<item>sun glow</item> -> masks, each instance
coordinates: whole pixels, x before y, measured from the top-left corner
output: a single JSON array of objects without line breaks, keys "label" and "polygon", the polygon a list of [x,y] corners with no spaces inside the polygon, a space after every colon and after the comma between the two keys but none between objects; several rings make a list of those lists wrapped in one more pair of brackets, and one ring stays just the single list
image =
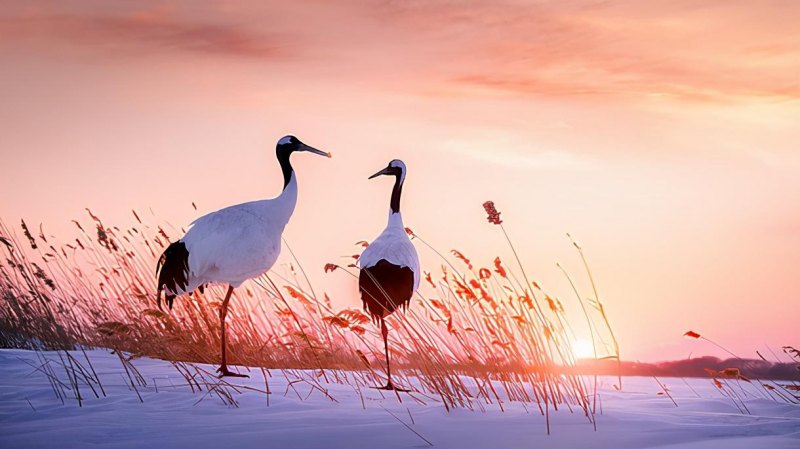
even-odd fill
[{"label": "sun glow", "polygon": [[584,339],[579,339],[574,341],[572,345],[572,350],[575,358],[579,359],[594,358],[594,350],[592,342],[588,340]]}]

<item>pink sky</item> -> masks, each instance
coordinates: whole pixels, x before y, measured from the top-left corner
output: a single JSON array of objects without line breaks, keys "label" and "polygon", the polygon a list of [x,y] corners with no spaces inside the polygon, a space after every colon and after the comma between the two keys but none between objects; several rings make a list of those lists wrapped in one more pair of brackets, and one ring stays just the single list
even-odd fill
[{"label": "pink sky", "polygon": [[[69,222],[89,206],[111,224],[132,224],[131,209],[154,211],[156,218],[183,227],[194,218],[193,200],[203,213],[236,202],[274,196],[282,185],[273,150],[277,139],[288,132],[335,155],[331,160],[303,154],[294,156],[301,192],[297,209],[285,235],[319,288],[334,292],[340,305],[359,306],[353,282],[321,271],[323,265],[355,252],[354,241],[375,237],[385,224],[390,184],[365,179],[393,158],[402,158],[410,168],[403,201],[405,223],[444,252],[456,247],[482,266],[499,254],[511,262],[500,232],[485,222],[481,202],[494,199],[532,277],[567,303],[575,302],[555,263],[560,262],[579,279],[585,296],[590,295],[577,258],[564,233],[571,232],[587,251],[625,359],[657,360],[718,351],[679,336],[691,328],[749,356],[766,345],[797,344],[800,300],[800,5],[795,1],[580,1],[374,2],[353,0],[344,2],[153,2],[4,2],[0,14],[0,130],[3,166],[0,217],[12,224],[23,218],[65,238],[73,234]],[[440,261],[419,247],[423,268],[436,270]]]}]

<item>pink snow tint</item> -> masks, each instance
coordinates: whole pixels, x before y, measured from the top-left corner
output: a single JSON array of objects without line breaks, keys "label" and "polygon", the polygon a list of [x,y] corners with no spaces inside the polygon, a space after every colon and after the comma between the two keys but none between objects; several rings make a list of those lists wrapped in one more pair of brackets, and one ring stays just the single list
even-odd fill
[{"label": "pink snow tint", "polygon": [[[586,418],[565,408],[552,414],[552,435],[546,435],[544,420],[534,404],[504,403],[505,413],[495,404],[484,405],[485,411],[458,410],[448,413],[434,398],[417,395],[428,404],[422,405],[404,395],[401,404],[394,395],[363,388],[364,402],[352,386],[333,384],[328,387],[331,400],[301,381],[291,386],[280,370],[271,370],[269,404],[265,394],[243,389],[232,394],[239,408],[224,403],[214,394],[191,392],[185,380],[168,361],[135,358],[133,362],[148,384],[139,388],[143,403],[132,389],[119,358],[102,349],[88,352],[108,396],[97,399],[86,385],[81,384],[82,408],[70,390],[64,404],[55,396],[47,376],[34,368],[42,364],[34,351],[0,350],[0,448],[215,448],[421,448],[429,445],[397,419],[440,448],[540,448],[639,449],[643,448],[728,449],[800,449],[800,407],[761,398],[744,386],[751,415],[743,415],[705,379],[687,379],[700,398],[679,379],[662,379],[679,405],[677,409],[667,397],[657,395],[661,388],[651,378],[624,378],[624,391],[619,392],[610,387],[617,379],[603,379],[596,432]],[[260,370],[253,369],[250,379],[234,379],[229,382],[264,390],[264,381]],[[47,352],[43,354],[64,383],[69,384],[57,353]],[[200,365],[211,373],[216,367]]]}]

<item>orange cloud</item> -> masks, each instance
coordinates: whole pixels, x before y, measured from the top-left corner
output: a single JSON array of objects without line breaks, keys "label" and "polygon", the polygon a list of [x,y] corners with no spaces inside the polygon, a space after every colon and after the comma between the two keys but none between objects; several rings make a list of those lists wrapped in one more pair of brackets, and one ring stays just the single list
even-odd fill
[{"label": "orange cloud", "polygon": [[121,52],[125,50],[178,51],[267,60],[292,56],[335,77],[359,78],[360,83],[414,93],[470,95],[483,91],[544,96],[580,96],[665,97],[680,101],[725,102],[753,99],[760,101],[790,101],[800,98],[800,34],[795,30],[800,18],[800,4],[790,0],[773,1],[767,6],[758,1],[680,0],[667,2],[591,1],[525,2],[503,1],[451,2],[442,0],[421,2],[358,2],[307,5],[278,2],[220,3],[196,9],[180,9],[168,3],[151,3],[137,9],[118,5],[100,4],[103,10],[70,8],[57,2],[44,9],[19,6],[19,11],[5,14],[0,30],[5,40],[38,37],[53,43],[69,42],[77,46]]},{"label": "orange cloud", "polygon": [[117,54],[127,51],[177,51],[212,54],[225,56],[267,59],[285,57],[284,44],[273,36],[252,32],[238,26],[194,21],[176,16],[166,11],[146,10],[127,14],[107,15],[64,13],[40,13],[0,19],[0,35],[6,40],[38,39],[63,42],[99,51],[105,54]]},{"label": "orange cloud", "polygon": [[795,75],[800,69],[800,34],[794,31],[800,17],[800,5],[790,1],[776,2],[768,9],[758,2],[724,2],[707,0],[670,2],[666,4],[625,2],[575,2],[521,3],[505,2],[469,3],[429,2],[409,7],[393,3],[382,9],[382,17],[430,40],[429,44],[446,49],[448,63],[441,66],[447,74],[445,82],[461,89],[472,86],[524,94],[553,95],[647,95],[668,96],[683,100],[715,102],[747,98],[777,101],[800,99],[800,83]]}]

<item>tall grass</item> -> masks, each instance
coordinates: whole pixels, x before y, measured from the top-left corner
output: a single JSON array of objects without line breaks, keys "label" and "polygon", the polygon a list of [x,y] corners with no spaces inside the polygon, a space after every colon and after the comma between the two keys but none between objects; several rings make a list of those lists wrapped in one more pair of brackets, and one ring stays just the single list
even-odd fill
[{"label": "tall grass", "polygon": [[[750,379],[742,374],[739,368],[729,367],[718,371],[713,369],[705,368],[713,384],[721,394],[731,399],[732,403],[743,413],[751,414],[742,398],[746,393],[741,387],[741,382],[756,385],[755,392],[761,397],[791,404],[800,405],[800,386],[797,382],[785,383],[780,383],[773,380],[764,380],[757,378]],[[745,362],[743,358],[711,339],[694,331],[690,330],[684,333],[684,337],[695,339],[701,339],[724,351],[740,361]],[[798,363],[797,368],[800,372],[800,351],[791,346],[783,346],[783,352],[793,361]],[[743,394],[741,395],[730,385],[735,383]],[[763,361],[768,362],[757,350],[756,352]],[[775,356],[776,362],[779,357]]]},{"label": "tall grass", "polygon": [[[574,336],[562,303],[529,279],[493,204],[488,221],[501,227],[518,264],[514,270],[497,257],[488,267],[475,266],[467,256],[454,249],[446,256],[409,229],[410,237],[441,258],[439,269],[423,272],[424,286],[406,313],[396,313],[387,319],[391,332],[390,350],[397,370],[397,383],[415,390],[409,397],[419,401],[439,400],[447,408],[481,408],[486,403],[504,406],[502,398],[534,404],[549,422],[549,412],[563,408],[581,413],[594,423],[597,384],[569,371],[577,363],[572,351]],[[155,309],[155,260],[169,242],[181,236],[168,234],[162,227],[145,224],[134,210],[138,225],[127,229],[109,226],[89,211],[89,218],[75,223],[78,238],[59,244],[21,223],[22,237],[0,220],[0,250],[7,254],[0,266],[0,342],[3,346],[66,349],[76,345],[106,347],[138,356],[157,357],[175,362],[178,370],[181,362],[217,363],[219,356],[219,308],[226,286],[212,286],[178,301],[169,314]],[[324,392],[326,382],[346,383],[358,390],[380,384],[384,371],[380,333],[359,307],[335,308],[327,293],[318,296],[289,247],[290,262],[238,288],[228,319],[229,361],[237,365],[290,370]],[[584,309],[593,337],[604,329],[614,343],[611,357],[619,358],[617,345],[596,291],[591,303],[597,313]],[[327,264],[324,268],[328,276],[358,276],[356,265]]]}]

